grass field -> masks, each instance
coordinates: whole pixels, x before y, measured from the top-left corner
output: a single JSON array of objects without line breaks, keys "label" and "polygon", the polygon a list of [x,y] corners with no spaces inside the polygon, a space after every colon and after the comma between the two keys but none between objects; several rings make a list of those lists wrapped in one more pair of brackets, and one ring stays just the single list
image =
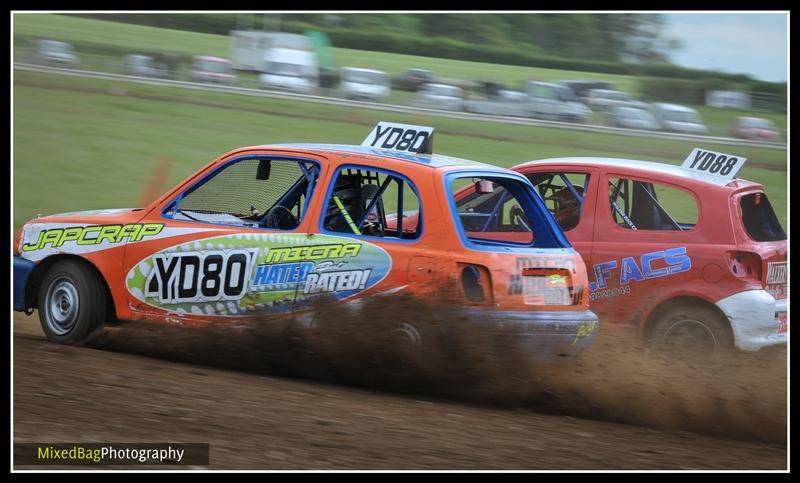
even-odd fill
[{"label": "grass field", "polygon": [[[473,159],[507,167],[531,159],[561,156],[605,156],[652,160],[679,164],[693,147],[693,143],[513,125],[369,111],[352,108],[225,94],[217,94],[34,73],[14,72],[14,226],[19,226],[34,215],[85,209],[137,206],[158,157],[171,157],[176,165],[164,183],[164,191],[220,154],[239,146],[285,142],[360,143],[375,123],[380,120],[432,125],[437,129],[436,152]],[[765,184],[782,224],[786,225],[786,151],[704,144],[705,148],[736,153],[750,158],[740,177]]]},{"label": "grass field", "polygon": [[[190,32],[82,18],[65,15],[39,14],[15,14],[14,19],[15,46],[37,38],[59,39],[75,43],[99,43],[131,53],[166,50],[187,55],[206,54],[229,57],[231,53],[230,39],[226,36]],[[409,67],[426,68],[447,79],[496,81],[520,90],[525,80],[551,81],[573,79],[592,79],[611,82],[618,88],[634,95],[639,93],[638,79],[632,76],[592,73],[484,63],[338,48],[333,48],[334,60],[338,66],[352,66],[376,68],[396,75]],[[714,108],[703,106],[692,106],[697,108],[709,129],[711,135],[726,135],[733,118],[742,115],[753,115],[753,112]],[[118,69],[121,59],[81,54],[84,68],[98,67],[102,70],[107,66]],[[762,112],[757,116],[769,118],[782,130],[786,130],[787,118],[785,114]],[[257,87],[257,78],[251,74],[244,74],[239,84],[246,87]],[[392,100],[396,102],[407,102],[412,94],[395,92]]]}]

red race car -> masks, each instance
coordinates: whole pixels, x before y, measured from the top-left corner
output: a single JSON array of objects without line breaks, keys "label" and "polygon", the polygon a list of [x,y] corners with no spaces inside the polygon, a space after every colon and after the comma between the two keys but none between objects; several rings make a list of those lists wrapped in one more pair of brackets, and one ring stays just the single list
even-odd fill
[{"label": "red race car", "polygon": [[590,273],[591,306],[605,327],[633,327],[654,349],[713,347],[734,347],[751,352],[765,347],[787,344],[787,238],[761,184],[734,178],[747,159],[695,148],[681,166],[633,160],[576,157],[533,161],[512,168],[528,177],[586,263]]},{"label": "red race car", "polygon": [[[246,320],[290,322],[320,296],[346,303],[364,296],[401,292],[439,299],[444,291],[459,296],[466,314],[487,328],[515,338],[538,359],[579,353],[596,335],[597,317],[588,308],[587,269],[527,180],[518,173],[490,165],[431,154],[433,130],[425,127],[380,123],[360,146],[328,145],[276,145],[241,148],[222,155],[145,208],[68,213],[29,220],[18,232],[14,246],[14,309],[29,312],[38,308],[43,330],[50,340],[65,343],[81,343],[107,319],[137,319],[188,325]],[[391,314],[403,334],[417,341],[413,314]],[[468,207],[457,207],[452,195],[464,186],[475,186],[476,197]]]}]

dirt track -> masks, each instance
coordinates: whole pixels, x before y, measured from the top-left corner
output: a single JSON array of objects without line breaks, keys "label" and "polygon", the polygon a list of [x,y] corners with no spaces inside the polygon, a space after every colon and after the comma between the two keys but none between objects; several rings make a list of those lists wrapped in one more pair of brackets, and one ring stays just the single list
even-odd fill
[{"label": "dirt track", "polygon": [[[502,399],[502,404],[487,405],[484,395],[469,403],[462,396],[470,390],[455,391],[455,400],[410,393],[395,394],[298,378],[275,377],[260,366],[251,349],[233,346],[216,336],[181,337],[181,332],[140,323],[105,330],[88,348],[54,345],[43,338],[36,315],[17,315],[14,322],[14,442],[210,442],[212,469],[254,469],[786,469],[785,418],[785,364],[747,362],[755,374],[738,367],[736,378],[714,377],[720,388],[703,379],[683,386],[676,377],[651,386],[645,382],[666,374],[658,369],[642,372],[633,364],[619,363],[598,352],[607,365],[590,357],[569,375],[572,382],[555,388],[550,380],[542,380],[552,398],[543,408],[561,415],[532,412],[529,398]],[[650,427],[576,418],[569,413],[640,423]],[[486,386],[475,390],[482,395],[501,386]],[[708,435],[720,433],[720,428],[728,428],[727,438]],[[598,371],[609,375],[608,380],[598,379]],[[699,389],[709,388],[708,398]],[[682,427],[706,433],[687,432]]]}]

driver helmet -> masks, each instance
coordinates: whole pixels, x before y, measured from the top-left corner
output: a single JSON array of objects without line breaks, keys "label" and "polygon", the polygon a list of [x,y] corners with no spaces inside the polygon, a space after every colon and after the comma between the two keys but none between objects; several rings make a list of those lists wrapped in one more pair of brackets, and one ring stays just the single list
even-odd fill
[{"label": "driver helmet", "polygon": [[[553,201],[554,207],[553,214],[559,224],[563,230],[568,230],[574,228],[579,223],[581,203],[569,187],[564,187],[544,199]],[[583,194],[583,188],[575,186],[575,190],[581,197]]]}]

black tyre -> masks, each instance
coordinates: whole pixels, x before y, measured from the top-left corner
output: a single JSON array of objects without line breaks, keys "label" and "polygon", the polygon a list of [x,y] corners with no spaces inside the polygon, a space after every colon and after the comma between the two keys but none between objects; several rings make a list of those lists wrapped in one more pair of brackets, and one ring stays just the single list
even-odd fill
[{"label": "black tyre", "polygon": [[729,350],[734,347],[734,338],[727,320],[710,307],[706,306],[689,304],[681,304],[667,310],[660,315],[652,331],[650,341],[650,348],[655,352],[667,355],[686,355],[705,356]]},{"label": "black tyre", "polygon": [[93,269],[84,263],[74,260],[66,260],[55,263],[45,274],[39,289],[38,300],[39,317],[43,331],[49,340],[64,344],[80,344],[88,340],[94,331],[101,327],[106,318],[107,300],[102,281]]}]

